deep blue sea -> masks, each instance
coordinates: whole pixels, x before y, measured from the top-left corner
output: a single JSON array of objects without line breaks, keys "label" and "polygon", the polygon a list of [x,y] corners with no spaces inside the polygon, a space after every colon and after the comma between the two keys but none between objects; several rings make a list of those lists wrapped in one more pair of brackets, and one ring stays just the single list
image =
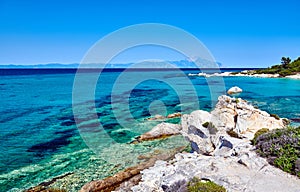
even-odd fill
[{"label": "deep blue sea", "polygon": [[[0,78],[0,191],[21,191],[45,181],[51,181],[54,177],[66,175],[62,179],[58,179],[52,186],[66,189],[70,191],[76,191],[89,181],[109,176],[129,166],[137,164],[141,160],[140,155],[154,154],[167,151],[177,146],[187,145],[186,141],[179,136],[157,141],[152,141],[136,144],[129,144],[134,138],[147,131],[162,121],[179,123],[180,119],[170,119],[158,121],[150,121],[146,119],[157,114],[166,115],[177,112],[186,113],[199,109],[210,111],[216,102],[218,96],[225,94],[227,89],[233,86],[238,86],[244,90],[239,96],[263,110],[294,120],[293,124],[297,126],[300,116],[300,80],[272,78],[237,77],[215,77],[207,78],[195,76],[186,76],[190,73],[197,73],[201,71],[192,69],[156,70],[135,70],[111,69],[102,71],[96,84],[93,84],[90,78],[100,73],[100,70],[84,70],[78,75],[75,69],[0,69]],[[94,94],[92,98],[85,95],[90,89]],[[74,77],[79,77],[80,82],[74,86]],[[240,71],[243,69],[224,69],[222,71]],[[74,89],[78,91],[74,95]]]}]

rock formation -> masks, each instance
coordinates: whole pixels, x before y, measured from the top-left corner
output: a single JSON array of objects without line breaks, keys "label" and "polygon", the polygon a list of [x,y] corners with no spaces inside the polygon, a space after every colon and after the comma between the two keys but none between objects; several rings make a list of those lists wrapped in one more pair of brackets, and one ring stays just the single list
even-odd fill
[{"label": "rock formation", "polygon": [[181,113],[177,112],[175,113],[173,113],[166,116],[163,116],[158,114],[152,117],[148,118],[147,119],[147,120],[152,121],[163,121],[167,119],[170,119],[177,118],[181,117]]},{"label": "rock formation", "polygon": [[187,138],[191,143],[194,153],[185,153],[177,154],[173,160],[169,161],[157,161],[154,167],[142,171],[142,176],[141,181],[138,185],[131,187],[131,191],[174,191],[181,190],[194,176],[204,180],[210,180],[225,187],[227,191],[288,191],[295,192],[300,190],[300,180],[296,177],[288,174],[268,164],[267,160],[258,156],[250,142],[253,137],[255,132],[261,128],[267,127],[271,130],[277,128],[284,128],[287,122],[285,119],[281,119],[255,108],[242,99],[236,99],[225,96],[220,96],[217,104],[214,110],[210,113],[201,110],[195,111],[188,115],[183,115],[181,121],[181,134]]},{"label": "rock formation", "polygon": [[235,86],[231,88],[226,92],[229,94],[235,94],[243,92],[242,91],[242,89],[236,86]]},{"label": "rock formation", "polygon": [[151,140],[156,139],[162,138],[178,134],[180,133],[181,126],[177,124],[166,123],[162,122],[164,123],[161,123],[156,126],[151,130],[150,131],[145,133],[137,138],[136,140],[140,142],[143,141]]},{"label": "rock formation", "polygon": [[268,114],[268,113],[255,108],[244,100],[232,98],[224,95],[219,97],[215,109],[210,113],[201,110],[195,111],[188,115],[183,115],[181,121],[182,129],[181,134],[187,138],[191,143],[192,149],[201,154],[212,155],[220,152],[220,150],[224,151],[232,149],[232,145],[240,142],[242,138],[252,139],[256,131],[266,127],[270,129],[281,128],[285,127],[287,121],[284,119],[277,119]]}]

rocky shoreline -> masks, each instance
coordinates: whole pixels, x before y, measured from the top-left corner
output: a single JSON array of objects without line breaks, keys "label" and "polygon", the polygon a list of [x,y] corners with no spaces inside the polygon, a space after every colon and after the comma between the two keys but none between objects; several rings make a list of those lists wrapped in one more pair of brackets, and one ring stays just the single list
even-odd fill
[{"label": "rocky shoreline", "polygon": [[[255,133],[262,128],[267,126],[269,130],[280,128],[284,128],[289,123],[287,119],[275,117],[265,112],[255,108],[246,101],[239,98],[232,98],[224,95],[219,97],[219,100],[215,108],[211,113],[199,110],[191,113],[182,115],[180,125],[165,123],[161,123],[148,132],[137,138],[139,142],[150,139],[155,139],[178,134],[183,135],[191,144],[193,153],[182,152],[176,154],[174,158],[168,160],[156,158],[156,162],[152,165],[143,169],[139,169],[134,177],[125,177],[121,183],[109,189],[122,192],[129,191],[186,191],[186,185],[192,178],[196,177],[205,180],[212,181],[226,188],[226,191],[299,191],[300,180],[296,177],[284,172],[279,169],[272,166],[263,158],[258,156],[254,150],[255,148],[251,143]],[[88,182],[81,190],[81,192],[94,191],[100,191],[104,188],[97,188],[96,182],[105,183],[106,180]],[[118,174],[110,178],[119,178]]]},{"label": "rocky shoreline", "polygon": [[193,73],[188,74],[188,76],[195,76],[210,77],[249,77],[266,78],[285,78],[296,79],[300,79],[300,73],[294,75],[290,75],[288,76],[282,77],[278,74],[256,74],[246,70],[238,73],[231,72],[215,73],[212,74],[204,73],[193,74]]}]

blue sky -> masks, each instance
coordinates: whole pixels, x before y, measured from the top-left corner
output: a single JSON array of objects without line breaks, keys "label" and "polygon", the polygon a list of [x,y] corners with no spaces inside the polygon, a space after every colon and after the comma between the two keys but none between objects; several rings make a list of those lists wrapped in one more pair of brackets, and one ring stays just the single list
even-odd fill
[{"label": "blue sky", "polygon": [[264,67],[279,63],[282,56],[288,56],[294,59],[300,56],[300,14],[299,9],[300,1],[296,0],[274,1],[252,1],[230,0],[223,1],[193,0],[189,1],[147,0],[133,0],[71,1],[46,0],[42,1],[34,0],[0,0],[0,64],[29,64],[52,63],[79,63],[86,52],[94,43],[104,36],[120,28],[139,23],[162,23],[176,26],[185,30],[194,35],[204,43],[218,61],[222,63],[224,67]]}]

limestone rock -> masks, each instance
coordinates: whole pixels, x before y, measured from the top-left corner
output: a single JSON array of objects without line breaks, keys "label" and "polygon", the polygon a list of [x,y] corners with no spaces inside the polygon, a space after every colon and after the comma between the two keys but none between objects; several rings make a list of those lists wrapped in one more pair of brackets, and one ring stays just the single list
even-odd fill
[{"label": "limestone rock", "polygon": [[181,129],[181,126],[177,124],[166,123],[162,122],[164,123],[161,123],[156,126],[151,130],[150,131],[145,133],[137,138],[138,141],[145,141],[150,140],[157,139],[165,137],[179,134]]},{"label": "limestone rock", "polygon": [[226,92],[229,94],[234,94],[241,93],[243,90],[240,88],[236,86],[235,86],[231,88]]},{"label": "limestone rock", "polygon": [[262,128],[268,127],[270,130],[278,128],[282,128],[286,126],[286,123],[284,119],[277,119],[271,116],[266,112],[255,108],[246,101],[239,98],[232,98],[224,95],[219,97],[215,108],[211,113],[200,110],[195,111],[188,115],[186,114],[181,117],[181,124],[182,128],[181,133],[185,138],[191,142],[192,149],[200,154],[213,155],[222,155],[226,156],[234,147],[234,146],[240,142],[238,139],[231,137],[234,135],[238,138],[245,138],[249,140],[253,138],[256,131]]},{"label": "limestone rock", "polygon": [[211,141],[209,129],[208,129],[204,127],[203,126],[204,123],[210,120],[211,116],[208,112],[199,110],[193,112],[189,115],[183,115],[181,119],[181,123],[182,129],[181,133],[187,140],[191,142],[192,149],[197,152],[203,154],[209,154],[214,151],[214,147],[212,142]]},{"label": "limestone rock", "polygon": [[281,118],[282,119],[277,119],[271,116],[266,112],[255,108],[251,105],[247,103],[247,101],[241,99],[237,99],[233,98],[223,95],[218,98],[218,102],[214,110],[211,112],[212,116],[212,123],[219,129],[233,130],[235,132],[239,135],[252,139],[256,131],[262,128],[267,128],[271,130],[278,128],[282,128],[286,126],[285,120]]},{"label": "limestone rock", "polygon": [[251,147],[249,143],[241,143],[236,149],[236,154],[232,154],[229,159],[221,156],[205,156],[194,153],[183,153],[177,154],[173,160],[167,161],[157,161],[154,166],[142,171],[142,178],[139,184],[131,188],[132,192],[147,191],[165,191],[165,189],[172,189],[175,191],[184,185],[194,177],[197,177],[201,179],[210,180],[226,188],[228,192],[244,191],[247,192],[274,191],[283,191],[294,192],[299,191],[300,181],[297,177],[288,174],[268,164],[266,160],[256,155],[255,151],[251,151]]},{"label": "limestone rock", "polygon": [[166,116],[163,116],[158,114],[152,117],[148,118],[147,119],[147,120],[152,121],[162,121],[166,119],[178,118],[181,117],[181,113],[177,112],[175,113],[173,113]]},{"label": "limestone rock", "polygon": [[166,117],[158,114],[153,117],[148,118],[147,120],[151,121],[164,120],[165,118]]},{"label": "limestone rock", "polygon": [[174,118],[181,117],[181,113],[177,112],[178,113],[175,113],[167,115],[167,118]]}]

